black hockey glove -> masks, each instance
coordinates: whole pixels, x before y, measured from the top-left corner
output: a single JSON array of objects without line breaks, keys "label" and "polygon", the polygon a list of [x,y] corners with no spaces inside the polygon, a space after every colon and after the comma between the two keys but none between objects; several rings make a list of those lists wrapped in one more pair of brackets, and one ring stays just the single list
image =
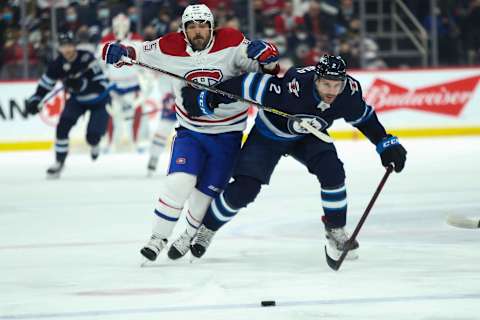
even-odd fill
[{"label": "black hockey glove", "polygon": [[33,95],[26,101],[25,108],[27,114],[35,115],[35,114],[39,113],[40,109],[39,108],[39,104],[41,100],[41,99],[39,96]]},{"label": "black hockey glove", "polygon": [[66,78],[64,81],[64,85],[66,89],[70,92],[79,92],[83,90],[84,89],[85,81],[84,79],[80,78]]},{"label": "black hockey glove", "polygon": [[205,90],[199,90],[194,88],[190,86],[182,87],[182,95],[183,105],[189,116],[196,117],[212,114],[215,108],[217,108],[219,103],[216,97],[216,94],[211,93]]},{"label": "black hockey glove", "polygon": [[389,134],[384,138],[377,144],[376,149],[379,154],[381,158],[382,164],[385,168],[392,163],[396,172],[400,172],[403,170],[406,160],[406,156],[407,152],[403,146],[399,142],[398,138]]}]

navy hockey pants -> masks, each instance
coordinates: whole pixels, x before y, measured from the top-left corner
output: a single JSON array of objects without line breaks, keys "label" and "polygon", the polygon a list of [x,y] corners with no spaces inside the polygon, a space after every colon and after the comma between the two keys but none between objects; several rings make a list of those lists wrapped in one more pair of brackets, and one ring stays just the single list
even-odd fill
[{"label": "navy hockey pants", "polygon": [[89,105],[81,104],[74,99],[68,99],[64,108],[61,114],[59,122],[56,129],[56,141],[55,148],[57,161],[63,162],[67,156],[68,150],[68,143],[69,133],[80,117],[90,110],[90,116],[87,127],[86,138],[89,145],[94,146],[100,142],[101,137],[105,134],[108,122],[109,116],[106,110],[107,98],[95,104]]}]

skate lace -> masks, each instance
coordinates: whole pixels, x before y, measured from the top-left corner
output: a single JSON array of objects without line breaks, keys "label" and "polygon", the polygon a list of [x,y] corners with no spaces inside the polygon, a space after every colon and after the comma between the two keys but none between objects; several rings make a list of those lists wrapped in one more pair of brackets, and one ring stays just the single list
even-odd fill
[{"label": "skate lace", "polygon": [[189,236],[187,232],[184,232],[173,244],[174,247],[181,252],[186,252],[189,248],[191,240],[190,234]]},{"label": "skate lace", "polygon": [[157,248],[160,250],[162,250],[166,245],[167,241],[164,239],[160,237],[153,235],[150,240],[148,244]]},{"label": "skate lace", "polygon": [[199,229],[195,237],[195,244],[198,244],[206,248],[207,247],[208,247],[215,233],[215,232],[207,228],[202,225]]},{"label": "skate lace", "polygon": [[333,228],[335,229],[331,229],[327,232],[331,235],[332,240],[333,240],[339,244],[343,245],[348,241],[349,237],[348,233],[342,228]]}]

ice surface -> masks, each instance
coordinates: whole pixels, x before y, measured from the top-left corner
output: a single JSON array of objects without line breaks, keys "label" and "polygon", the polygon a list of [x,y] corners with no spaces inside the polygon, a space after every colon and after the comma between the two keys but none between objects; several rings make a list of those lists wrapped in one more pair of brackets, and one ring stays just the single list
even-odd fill
[{"label": "ice surface", "polygon": [[[405,172],[391,176],[359,235],[360,260],[345,262],[339,272],[331,271],[325,263],[323,248],[324,235],[320,217],[322,213],[318,182],[303,167],[290,158],[283,159],[275,172],[270,186],[264,188],[254,204],[244,210],[218,233],[204,258],[192,264],[186,259],[172,263],[163,255],[156,264],[141,269],[139,250],[149,236],[157,192],[162,179],[160,175],[150,179],[146,178],[147,156],[134,154],[103,155],[93,164],[87,154],[73,154],[68,158],[64,174],[59,181],[45,180],[45,169],[54,161],[52,152],[0,153],[0,319],[339,319],[429,319],[480,319],[480,230],[455,229],[444,222],[449,213],[480,215],[480,138],[402,140],[409,153]],[[384,172],[373,147],[367,141],[347,142],[336,143],[346,169],[349,201],[349,230],[353,229]],[[276,300],[277,307],[260,307],[261,300]],[[174,232],[178,235],[184,228],[183,218]]]}]

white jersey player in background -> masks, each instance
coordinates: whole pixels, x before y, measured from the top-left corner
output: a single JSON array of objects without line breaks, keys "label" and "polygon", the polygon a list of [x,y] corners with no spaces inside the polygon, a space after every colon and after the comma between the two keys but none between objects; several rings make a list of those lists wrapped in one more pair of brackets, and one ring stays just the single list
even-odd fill
[{"label": "white jersey player in background", "polygon": [[[125,142],[130,145],[134,144],[138,150],[140,148],[139,143],[141,139],[148,140],[148,121],[147,117],[143,115],[142,105],[148,97],[152,90],[153,83],[153,76],[147,71],[143,69],[135,67],[131,68],[125,68],[121,70],[111,65],[106,65],[106,73],[113,87],[111,91],[112,102],[109,112],[111,116],[108,127],[108,144],[113,145],[114,148],[121,148],[122,143]],[[121,13],[112,19],[112,31],[102,38],[100,48],[105,44],[113,41],[125,43],[132,45],[144,43],[142,36],[134,32],[130,32],[130,20],[125,14]]]},{"label": "white jersey player in background", "polygon": [[[155,211],[155,221],[151,238],[141,252],[144,257],[152,261],[156,259],[160,251],[164,249],[187,200],[189,204],[186,216],[187,228],[169,249],[168,255],[172,260],[183,256],[190,248],[190,243],[198,228],[212,199],[221,192],[230,179],[232,168],[241,145],[242,133],[246,126],[248,105],[241,103],[221,104],[207,115],[202,115],[198,110],[186,109],[182,103],[181,90],[185,83],[175,79],[173,84],[176,101],[176,114],[179,124],[172,145],[170,164],[167,176],[163,182]],[[120,66],[125,65],[122,56],[127,56],[138,61],[161,68],[196,82],[211,86],[245,72],[253,72],[261,70],[267,73],[277,73],[279,69],[278,62],[278,51],[275,46],[260,40],[248,41],[240,31],[228,28],[221,28],[214,30],[214,20],[210,9],[204,5],[189,5],[182,14],[182,31],[168,34],[154,41],[144,42],[142,46],[125,46],[115,43],[106,44],[102,50],[102,57],[108,63]]]},{"label": "white jersey player in background", "polygon": [[169,83],[170,90],[164,94],[161,101],[161,107],[159,121],[151,142],[150,150],[150,154],[147,166],[147,174],[150,178],[155,173],[161,156],[164,152],[169,139],[177,122],[175,107],[175,97],[173,94],[173,89],[171,83],[171,78],[162,74],[158,82],[160,89],[165,89],[165,83]]}]

